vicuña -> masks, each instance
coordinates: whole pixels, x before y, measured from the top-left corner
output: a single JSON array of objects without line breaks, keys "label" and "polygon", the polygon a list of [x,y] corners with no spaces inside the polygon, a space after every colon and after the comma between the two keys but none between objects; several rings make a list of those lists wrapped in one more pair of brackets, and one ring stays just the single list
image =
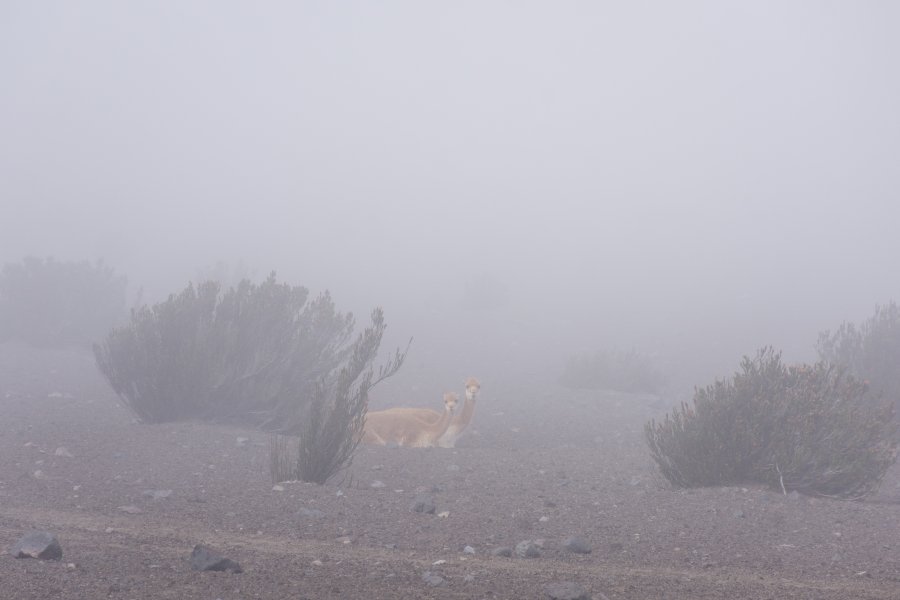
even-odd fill
[{"label": "vicu\u00f1a", "polygon": [[[462,409],[451,421],[446,430],[437,440],[436,445],[447,448],[455,447],[457,441],[472,420],[475,408],[475,401],[480,389],[480,383],[475,377],[469,377],[465,383],[465,399]],[[402,407],[389,409],[368,414],[385,415],[384,419],[389,415],[398,417],[402,415],[412,417],[430,424],[436,424],[445,416],[446,410],[443,414],[431,409]]]},{"label": "vicu\u00f1a", "polygon": [[412,412],[417,409],[396,409],[369,412],[366,416],[362,442],[375,445],[394,445],[419,448],[424,447],[433,447],[437,441],[449,428],[458,404],[458,395],[449,391],[443,396],[444,406],[444,411],[435,422],[424,419]]}]

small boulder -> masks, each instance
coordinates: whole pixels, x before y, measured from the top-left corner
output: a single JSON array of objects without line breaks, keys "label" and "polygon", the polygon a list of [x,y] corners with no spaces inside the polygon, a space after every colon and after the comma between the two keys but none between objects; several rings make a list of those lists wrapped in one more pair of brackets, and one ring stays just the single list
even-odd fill
[{"label": "small boulder", "polygon": [[312,509],[301,507],[296,514],[300,517],[312,519],[316,519],[324,517],[325,513],[318,509]]},{"label": "small boulder", "polygon": [[566,538],[563,542],[563,547],[570,552],[581,554],[588,554],[592,552],[592,547],[585,539],[579,536],[573,536]]},{"label": "small boulder", "polygon": [[491,555],[494,556],[507,557],[511,557],[513,553],[512,547],[504,546],[494,548],[491,552]]},{"label": "small boulder", "polygon": [[170,489],[168,490],[146,490],[141,493],[145,497],[151,498],[153,500],[158,500],[167,498],[171,496],[174,491]]},{"label": "small boulder", "polygon": [[576,583],[571,581],[562,581],[549,583],[544,587],[544,591],[548,599],[553,600],[591,600],[591,597],[586,590]]},{"label": "small boulder", "polygon": [[533,540],[526,540],[517,544],[515,548],[515,553],[518,557],[527,558],[537,558],[541,556],[541,552],[539,547]]},{"label": "small boulder", "polygon": [[63,553],[57,537],[52,533],[44,531],[33,531],[24,535],[11,547],[9,551],[12,556],[16,558],[34,558],[42,560],[60,560]]},{"label": "small boulder", "polygon": [[417,512],[429,514],[436,514],[436,506],[432,496],[425,494],[416,497],[410,507],[413,512]]},{"label": "small boulder", "polygon": [[238,563],[228,558],[221,556],[205,546],[197,544],[194,548],[191,554],[190,560],[191,568],[196,571],[230,571],[233,573],[240,573],[244,570]]},{"label": "small boulder", "polygon": [[435,587],[442,586],[445,584],[446,580],[442,577],[430,571],[425,571],[422,576],[422,581],[430,586]]}]

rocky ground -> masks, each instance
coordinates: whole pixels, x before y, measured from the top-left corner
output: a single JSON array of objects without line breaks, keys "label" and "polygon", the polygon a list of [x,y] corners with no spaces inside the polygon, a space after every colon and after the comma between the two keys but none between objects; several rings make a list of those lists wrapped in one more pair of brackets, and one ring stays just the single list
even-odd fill
[{"label": "rocky ground", "polygon": [[[8,345],[0,347],[0,546],[7,550],[24,534],[35,529],[56,533],[63,551],[62,560],[15,559],[9,552],[0,555],[0,596],[19,599],[164,598],[499,598],[592,597],[596,599],[898,599],[900,590],[900,470],[890,472],[879,495],[865,502],[841,502],[783,494],[756,487],[671,490],[657,477],[642,440],[644,421],[666,410],[656,398],[563,390],[549,383],[522,384],[480,372],[483,388],[470,434],[454,449],[361,448],[346,475],[325,486],[296,483],[273,484],[269,474],[268,437],[255,431],[202,424],[143,425],[135,423],[97,373],[91,355],[72,351],[38,351]],[[240,564],[244,572],[194,572],[189,561],[195,544],[203,544]],[[433,501],[434,514],[413,510],[417,500]],[[573,587],[546,587],[567,580]],[[499,556],[505,546],[513,556]]]}]

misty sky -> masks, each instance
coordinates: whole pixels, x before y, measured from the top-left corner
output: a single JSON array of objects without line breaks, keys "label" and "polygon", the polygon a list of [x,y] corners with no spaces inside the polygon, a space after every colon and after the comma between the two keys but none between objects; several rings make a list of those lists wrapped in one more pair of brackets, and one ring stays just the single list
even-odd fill
[{"label": "misty sky", "polygon": [[[202,268],[223,260],[332,293],[340,307],[363,313],[383,304],[394,344],[416,335],[411,365],[440,360],[441,352],[464,353],[450,379],[547,361],[553,368],[567,353],[608,347],[637,348],[670,357],[696,350],[736,368],[741,354],[772,343],[796,358],[811,358],[817,331],[869,316],[876,304],[900,298],[900,37],[900,2],[222,2],[41,2],[0,0],[0,261],[16,261],[29,254],[67,259],[104,259],[155,300],[179,289]],[[502,310],[468,311],[462,307],[466,283],[480,276],[507,288],[510,300]]]}]

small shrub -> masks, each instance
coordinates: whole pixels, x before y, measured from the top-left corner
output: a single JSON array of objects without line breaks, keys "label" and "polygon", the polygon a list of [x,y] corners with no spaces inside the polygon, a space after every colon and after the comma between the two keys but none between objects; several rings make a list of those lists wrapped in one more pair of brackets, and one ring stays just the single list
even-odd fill
[{"label": "small shrub", "polygon": [[657,368],[651,358],[637,351],[623,352],[600,352],[590,355],[573,356],[568,359],[563,372],[559,379],[560,384],[570,388],[583,389],[601,389],[637,393],[656,393],[665,381],[665,377]]},{"label": "small shrub", "polygon": [[189,285],[185,290],[152,307],[144,306],[133,311],[129,324],[112,330],[103,343],[94,346],[97,364],[120,397],[144,422],[161,422],[193,419],[240,422],[274,431],[298,433],[302,403],[310,399],[317,383],[334,371],[355,351],[348,343],[354,327],[353,316],[339,313],[327,292],[309,303],[307,289],[277,282],[274,273],[261,285],[244,281],[222,294],[216,282]]},{"label": "small shrub", "polygon": [[298,443],[293,445],[279,435],[270,448],[272,478],[276,481],[298,480],[323,484],[351,464],[353,454],[362,437],[368,402],[368,393],[374,385],[395,374],[402,365],[406,355],[398,350],[388,362],[380,367],[376,378],[370,364],[377,353],[385,327],[382,312],[377,309],[372,316],[372,325],[359,336],[347,361],[338,371],[317,386],[301,427]]},{"label": "small shrub", "polygon": [[646,439],[653,459],[669,482],[681,488],[761,482],[784,492],[796,490],[802,493],[832,497],[858,499],[874,492],[897,456],[896,429],[892,403],[876,403],[866,396],[866,385],[823,361],[815,365],[783,366],[779,354],[768,348],[760,351],[754,359],[744,357],[740,371],[730,379],[696,390],[693,406],[683,404],[660,422],[652,420],[645,426]]},{"label": "small shrub", "polygon": [[101,337],[125,316],[127,278],[100,262],[59,262],[51,258],[43,259],[27,257],[20,263],[7,263],[0,273],[0,341],[18,341],[41,346],[89,345]]},{"label": "small shrub", "polygon": [[884,397],[893,401],[896,408],[900,409],[900,307],[892,301],[886,306],[876,306],[875,313],[859,327],[852,323],[844,322],[834,333],[827,331],[820,333],[817,348],[820,359],[846,368],[857,378],[868,382],[873,397]]}]

